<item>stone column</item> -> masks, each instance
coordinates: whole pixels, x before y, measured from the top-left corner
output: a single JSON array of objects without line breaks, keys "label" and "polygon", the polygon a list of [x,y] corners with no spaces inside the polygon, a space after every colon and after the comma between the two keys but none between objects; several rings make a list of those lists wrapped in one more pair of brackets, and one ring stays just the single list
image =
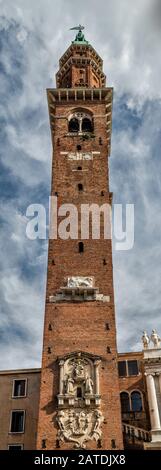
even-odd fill
[{"label": "stone column", "polygon": [[95,362],[94,360],[95,374],[95,391],[96,395],[99,395],[99,366],[100,362],[101,361],[97,360]]},{"label": "stone column", "polygon": [[148,396],[150,415],[151,427],[152,431],[155,430],[159,430],[161,427],[160,419],[159,414],[157,399],[155,385],[154,379],[153,375],[149,374],[148,373],[146,377],[147,385]]},{"label": "stone column", "polygon": [[161,396],[161,372],[159,375],[159,382],[160,394]]},{"label": "stone column", "polygon": [[64,378],[64,362],[65,361],[61,360],[59,362],[60,371],[59,369],[59,394],[61,395],[63,394]]}]

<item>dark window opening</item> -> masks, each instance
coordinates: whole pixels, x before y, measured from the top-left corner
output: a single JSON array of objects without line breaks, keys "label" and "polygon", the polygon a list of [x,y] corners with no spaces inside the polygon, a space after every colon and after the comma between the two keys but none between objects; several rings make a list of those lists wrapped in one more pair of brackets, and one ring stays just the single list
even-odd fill
[{"label": "dark window opening", "polygon": [[132,361],[127,361],[128,365],[128,374],[129,376],[138,375],[138,364],[137,360],[130,360]]},{"label": "dark window opening", "polygon": [[103,259],[103,265],[107,265],[106,259]]},{"label": "dark window opening", "polygon": [[46,439],[42,439],[42,449],[46,448]]},{"label": "dark window opening", "polygon": [[82,183],[79,183],[78,185],[78,189],[79,191],[83,191],[83,187]]},{"label": "dark window opening", "polygon": [[20,432],[24,432],[24,411],[12,411],[11,426],[11,432],[13,433]]},{"label": "dark window opening", "polygon": [[106,326],[106,330],[110,330],[109,323],[106,323],[105,326]]},{"label": "dark window opening", "polygon": [[57,145],[60,146],[60,139],[58,137],[57,141]]},{"label": "dark window opening", "polygon": [[107,348],[107,353],[111,353],[111,349],[108,345]]},{"label": "dark window opening", "polygon": [[131,393],[131,403],[132,411],[137,412],[143,411],[142,410],[142,399],[141,395],[139,391],[135,391]]},{"label": "dark window opening", "polygon": [[77,387],[77,398],[82,398],[82,388],[81,387]]},{"label": "dark window opening", "polygon": [[126,413],[130,412],[130,405],[129,394],[125,392],[121,392],[120,396],[121,400],[121,409],[122,413]]},{"label": "dark window opening", "polygon": [[58,439],[56,441],[56,448],[60,448],[60,443]]},{"label": "dark window opening", "polygon": [[102,139],[103,138],[99,137],[99,145],[102,145]]},{"label": "dark window opening", "polygon": [[83,242],[79,242],[79,253],[85,252],[84,251],[84,246]]},{"label": "dark window opening", "polygon": [[57,196],[58,196],[58,192],[54,192],[54,195]]},{"label": "dark window opening", "polygon": [[49,322],[48,330],[51,331],[52,331],[52,326]]},{"label": "dark window opening", "polygon": [[55,265],[55,262],[53,258],[52,263],[52,265]]},{"label": "dark window opening", "polygon": [[74,118],[72,118],[69,122],[69,126],[68,128],[69,132],[79,132],[79,123],[78,119]]},{"label": "dark window opening", "polygon": [[48,354],[51,354],[51,347],[48,347]]},{"label": "dark window opening", "polygon": [[120,377],[126,377],[127,375],[126,365],[126,361],[119,361],[118,364],[118,372]]},{"label": "dark window opening", "polygon": [[101,191],[101,196],[104,196],[104,191]]},{"label": "dark window opening", "polygon": [[102,443],[101,439],[98,439],[97,442],[97,448],[102,448]]},{"label": "dark window opening", "polygon": [[83,167],[79,166],[78,165],[77,170],[82,170],[82,168]]},{"label": "dark window opening", "polygon": [[26,381],[25,379],[23,380],[15,380],[14,383],[13,397],[22,397],[26,395]]},{"label": "dark window opening", "polygon": [[93,125],[91,120],[87,118],[84,118],[82,121],[82,132],[93,132]]},{"label": "dark window opening", "polygon": [[16,451],[23,450],[23,445],[19,444],[21,445],[16,444],[18,445],[14,444],[16,445],[10,445],[8,446],[8,450],[15,450]]},{"label": "dark window opening", "polygon": [[82,148],[81,145],[77,145],[77,149],[79,152]]},{"label": "dark window opening", "polygon": [[111,445],[112,449],[116,449],[116,443],[115,439],[112,439],[111,441]]}]

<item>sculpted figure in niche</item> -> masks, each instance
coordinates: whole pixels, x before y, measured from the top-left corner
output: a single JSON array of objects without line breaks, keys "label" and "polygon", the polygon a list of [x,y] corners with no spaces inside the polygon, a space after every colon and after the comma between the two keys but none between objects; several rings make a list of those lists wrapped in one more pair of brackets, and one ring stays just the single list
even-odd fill
[{"label": "sculpted figure in niche", "polygon": [[91,394],[93,394],[93,382],[91,378],[90,379],[89,375],[86,376],[85,385],[85,392]]},{"label": "sculpted figure in niche", "polygon": [[148,349],[149,343],[150,343],[150,339],[149,336],[148,336],[146,331],[143,332],[142,341],[144,349]]},{"label": "sculpted figure in niche", "polygon": [[76,378],[80,378],[84,377],[84,368],[82,363],[80,362],[82,361],[78,361],[76,365],[75,366],[74,370],[74,374]]},{"label": "sculpted figure in niche", "polygon": [[68,377],[66,383],[66,393],[69,394],[73,394],[74,392],[74,380],[70,377]]}]

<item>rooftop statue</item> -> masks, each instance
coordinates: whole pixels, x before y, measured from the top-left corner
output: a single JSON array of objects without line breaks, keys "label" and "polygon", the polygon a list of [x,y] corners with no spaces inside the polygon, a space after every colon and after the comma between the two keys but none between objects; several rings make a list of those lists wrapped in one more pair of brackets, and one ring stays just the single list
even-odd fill
[{"label": "rooftop statue", "polygon": [[161,339],[157,333],[155,329],[152,330],[151,339],[152,343],[153,341],[154,348],[159,348],[161,345],[160,346],[161,340]]}]

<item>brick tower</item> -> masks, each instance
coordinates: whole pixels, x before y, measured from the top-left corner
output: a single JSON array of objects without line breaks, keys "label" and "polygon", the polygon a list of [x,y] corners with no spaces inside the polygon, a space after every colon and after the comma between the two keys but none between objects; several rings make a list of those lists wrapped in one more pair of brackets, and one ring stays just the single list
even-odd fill
[{"label": "brick tower", "polygon": [[[37,449],[71,449],[75,448],[102,449],[122,448],[122,437],[117,365],[116,335],[114,305],[111,239],[104,239],[102,215],[100,219],[101,235],[100,239],[92,236],[92,219],[90,218],[89,238],[82,239],[80,231],[80,218],[82,204],[95,204],[100,205],[111,202],[111,195],[109,191],[108,162],[110,151],[112,108],[112,88],[105,86],[105,76],[102,70],[102,60],[94,49],[86,40],[82,31],[83,27],[79,26],[75,39],[60,60],[60,66],[56,78],[56,88],[47,90],[53,149],[52,180],[51,194],[57,196],[58,209],[64,204],[73,204],[78,211],[78,223],[79,235],[63,240],[59,233],[58,238],[49,240],[47,283],[43,352]],[[60,208],[58,223],[62,220],[63,213]]]}]

